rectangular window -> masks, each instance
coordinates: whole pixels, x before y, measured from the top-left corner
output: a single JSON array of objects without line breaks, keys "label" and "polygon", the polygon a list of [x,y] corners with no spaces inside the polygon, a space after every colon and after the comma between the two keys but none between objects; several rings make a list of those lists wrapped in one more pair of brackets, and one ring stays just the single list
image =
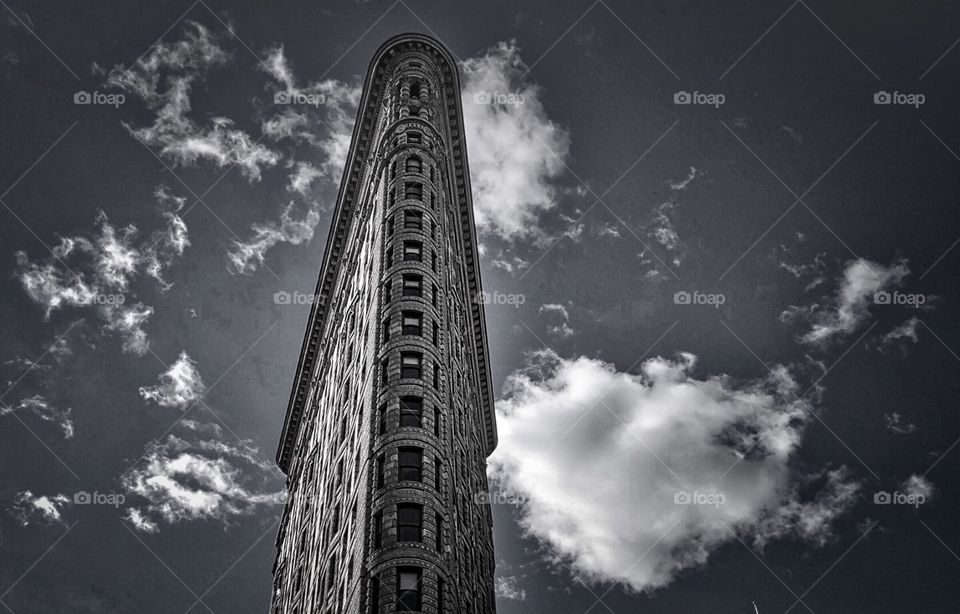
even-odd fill
[{"label": "rectangular window", "polygon": [[432,269],[435,274],[437,271],[437,266],[438,260],[437,253],[434,251],[432,254]]},{"label": "rectangular window", "polygon": [[402,334],[407,335],[422,335],[422,313],[415,311],[402,311]]},{"label": "rectangular window", "polygon": [[439,290],[436,284],[432,284],[432,305],[435,310],[438,306],[439,297],[438,296]]},{"label": "rectangular window", "polygon": [[432,339],[434,346],[439,346],[439,326],[437,322],[433,322],[433,332]]},{"label": "rectangular window", "polygon": [[394,217],[391,215],[387,220],[387,235],[391,237],[394,233]]},{"label": "rectangular window", "polygon": [[387,385],[389,380],[389,358],[383,358],[381,365],[381,385]]},{"label": "rectangular window", "polygon": [[419,379],[422,375],[422,354],[415,352],[405,352],[401,354],[401,378],[410,379]]},{"label": "rectangular window", "polygon": [[422,243],[418,241],[404,241],[403,246],[403,257],[404,261],[414,261],[418,262],[422,261]]},{"label": "rectangular window", "polygon": [[434,458],[434,484],[435,490],[440,491],[441,489],[441,477],[442,475],[441,462],[439,458]]},{"label": "rectangular window", "polygon": [[440,387],[440,369],[439,365],[435,364],[433,368],[433,385],[434,389],[439,391]]},{"label": "rectangular window", "polygon": [[387,407],[385,404],[380,406],[378,415],[379,423],[378,427],[380,436],[386,434],[387,426]]},{"label": "rectangular window", "polygon": [[376,482],[378,488],[382,488],[385,483],[385,456],[382,454],[377,457],[377,465]]},{"label": "rectangular window", "polygon": [[392,246],[388,246],[385,252],[385,268],[389,268],[393,266],[393,251]]},{"label": "rectangular window", "polygon": [[382,337],[383,343],[389,342],[390,338],[390,318],[384,320],[382,324]]},{"label": "rectangular window", "polygon": [[441,411],[439,406],[434,406],[434,435],[439,438],[441,435]]},{"label": "rectangular window", "polygon": [[376,548],[381,548],[383,541],[383,516],[382,511],[374,514],[373,520],[374,546]]},{"label": "rectangular window", "polygon": [[438,552],[442,553],[443,549],[443,529],[444,525],[443,520],[441,514],[437,513],[435,517],[436,527],[436,543]]},{"label": "rectangular window", "polygon": [[422,196],[423,192],[422,185],[418,182],[407,182],[405,185],[405,198],[419,201],[422,201]]},{"label": "rectangular window", "polygon": [[423,507],[422,505],[406,503],[401,503],[397,505],[397,542],[422,542],[422,529]]},{"label": "rectangular window", "polygon": [[401,481],[413,481],[418,482],[422,481],[422,462],[423,452],[421,448],[405,447],[398,450],[398,479]]},{"label": "rectangular window", "polygon": [[407,144],[421,144],[421,133],[414,131],[407,131]]},{"label": "rectangular window", "polygon": [[423,225],[423,216],[422,212],[414,210],[404,210],[404,229],[412,229],[421,230]]},{"label": "rectangular window", "polygon": [[438,581],[438,614],[446,614],[445,601],[445,582],[441,577]]},{"label": "rectangular window", "polygon": [[379,614],[380,590],[380,586],[381,582],[379,576],[372,576],[371,581],[370,610],[370,614]]},{"label": "rectangular window", "polygon": [[389,304],[391,301],[392,281],[388,281],[384,283],[383,292],[383,299],[385,304]]},{"label": "rectangular window", "polygon": [[402,280],[402,292],[403,296],[413,296],[418,297],[422,296],[422,276],[413,274],[404,274]]},{"label": "rectangular window", "polygon": [[403,612],[415,612],[421,610],[421,587],[422,569],[414,567],[397,567],[397,599],[396,610]]},{"label": "rectangular window", "polygon": [[413,427],[420,428],[422,425],[422,420],[423,398],[416,396],[405,396],[400,398],[400,427]]}]

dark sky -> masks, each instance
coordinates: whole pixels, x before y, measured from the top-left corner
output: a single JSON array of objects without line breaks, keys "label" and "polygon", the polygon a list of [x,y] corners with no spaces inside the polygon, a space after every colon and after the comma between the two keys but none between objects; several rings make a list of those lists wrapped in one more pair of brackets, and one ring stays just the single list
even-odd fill
[{"label": "dark sky", "polygon": [[[935,3],[526,2],[161,2],[3,2],[0,23],[0,310],[0,600],[9,612],[264,612],[268,608],[281,476],[271,467],[309,306],[277,304],[275,294],[313,291],[336,189],[334,140],[352,121],[351,98],[376,47],[403,30],[431,33],[467,64],[465,105],[502,71],[509,91],[526,93],[525,106],[465,111],[478,142],[468,142],[475,174],[507,156],[501,182],[473,181],[487,220],[481,227],[483,289],[507,302],[486,305],[494,383],[506,412],[501,467],[517,473],[493,486],[533,500],[531,506],[494,505],[501,613],[732,612],[894,613],[960,610],[958,501],[960,326],[956,314],[960,265],[960,122],[956,110],[960,10]],[[653,501],[664,471],[705,475],[717,448],[740,452],[725,517],[690,514]],[[153,308],[139,340],[114,309],[64,303],[46,313],[51,295],[26,288],[30,271],[65,288],[76,275],[104,290],[108,264],[124,280],[109,287],[131,305]],[[280,45],[297,87],[334,100],[306,120],[303,134],[276,138],[265,133],[282,80],[270,67]],[[648,544],[666,579],[660,584],[587,555],[639,557],[660,518],[677,523],[669,548]],[[189,81],[188,126],[158,123],[174,75]],[[240,271],[227,254],[271,229],[285,237]],[[182,42],[206,32],[224,57],[175,66]],[[548,471],[533,482],[522,477],[540,459],[575,460],[571,476]],[[698,358],[673,381],[661,382],[640,364],[683,365],[682,351]],[[171,380],[197,373],[203,396],[157,384],[173,364]],[[158,78],[152,92],[110,80],[125,68]],[[697,392],[721,409],[746,409],[741,419],[688,409]],[[126,95],[121,106],[73,103],[78,91]],[[571,391],[579,385],[602,400],[613,375],[603,420]],[[319,170],[308,189],[298,192],[287,184],[301,162]],[[184,507],[162,476],[212,498]],[[640,449],[619,439],[634,418],[652,435]],[[879,492],[922,495],[923,505],[877,504]],[[80,491],[125,497],[118,505],[74,503]],[[522,428],[541,420],[547,431],[570,432],[547,445]],[[190,243],[180,252],[170,240],[172,219],[186,224]],[[723,98],[717,106],[675,103],[680,92]],[[795,393],[772,392],[770,369],[796,383]],[[128,270],[104,231],[138,253]],[[248,157],[218,159],[196,135]],[[769,434],[798,435],[778,457]],[[289,201],[301,224],[276,225]],[[682,292],[723,305],[683,304]],[[874,103],[878,91],[899,95],[892,105]],[[569,377],[543,375],[544,359]],[[788,427],[767,422],[796,409]],[[559,496],[566,479],[586,487]]]}]

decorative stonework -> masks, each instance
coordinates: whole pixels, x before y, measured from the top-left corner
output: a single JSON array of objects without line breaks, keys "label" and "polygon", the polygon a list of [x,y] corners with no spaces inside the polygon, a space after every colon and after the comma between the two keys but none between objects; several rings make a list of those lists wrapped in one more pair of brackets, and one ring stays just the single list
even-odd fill
[{"label": "decorative stonework", "polygon": [[483,306],[479,301],[480,281],[456,65],[447,51],[431,38],[411,33],[393,38],[378,50],[368,71],[364,91],[301,354],[277,458],[288,479],[289,496],[277,540],[273,606],[276,613],[383,614],[397,612],[487,614],[494,613],[492,520],[489,507],[478,494],[487,491],[486,458],[496,445]]}]

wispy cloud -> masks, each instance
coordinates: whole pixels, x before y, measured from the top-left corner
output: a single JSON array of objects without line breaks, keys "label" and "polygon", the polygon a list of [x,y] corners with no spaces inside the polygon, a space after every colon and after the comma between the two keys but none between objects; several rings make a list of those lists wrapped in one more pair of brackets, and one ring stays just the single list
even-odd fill
[{"label": "wispy cloud", "polygon": [[157,385],[139,388],[139,393],[143,398],[154,402],[161,407],[185,409],[200,398],[205,388],[195,363],[184,350],[175,362],[163,373],[158,377],[159,381]]},{"label": "wispy cloud", "polygon": [[48,495],[35,495],[29,490],[20,491],[15,497],[11,511],[13,515],[22,526],[27,526],[34,523],[53,524],[64,524],[62,513],[65,508],[72,504],[71,500],[64,494]]}]

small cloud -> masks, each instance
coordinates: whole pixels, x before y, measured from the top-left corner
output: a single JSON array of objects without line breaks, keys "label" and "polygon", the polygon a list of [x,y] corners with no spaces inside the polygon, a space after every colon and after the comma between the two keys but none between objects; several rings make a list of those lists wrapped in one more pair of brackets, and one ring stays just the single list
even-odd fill
[{"label": "small cloud", "polygon": [[565,338],[573,335],[575,331],[569,326],[569,314],[567,308],[560,304],[543,304],[539,309],[539,313],[543,314],[547,324],[547,330],[549,334]]},{"label": "small cloud", "polygon": [[247,274],[253,272],[265,263],[266,252],[279,243],[289,243],[293,245],[299,245],[310,241],[313,237],[315,229],[320,219],[320,212],[316,207],[312,207],[299,219],[294,217],[295,203],[291,201],[284,209],[278,222],[254,223],[251,228],[253,236],[246,241],[233,240],[233,246],[228,253],[228,270],[233,273]]},{"label": "small cloud", "polygon": [[690,166],[688,174],[686,178],[677,182],[670,182],[669,185],[670,189],[676,191],[681,191],[686,189],[700,173],[698,171],[694,166]]},{"label": "small cloud", "polygon": [[780,127],[780,130],[788,134],[791,139],[796,143],[800,144],[804,143],[802,135],[793,128],[789,126],[785,125]]},{"label": "small cloud", "polygon": [[154,386],[138,388],[140,395],[146,400],[152,401],[162,407],[185,409],[201,397],[205,388],[195,363],[184,350],[175,362],[163,373],[158,378],[160,383]]},{"label": "small cloud", "polygon": [[518,578],[514,576],[504,577],[495,577],[495,597],[509,600],[524,601],[526,598],[526,591],[519,587],[519,582]]},{"label": "small cloud", "polygon": [[74,435],[74,425],[70,416],[71,408],[60,409],[53,406],[42,394],[20,399],[15,405],[11,406],[0,404],[0,416],[16,412],[28,412],[41,420],[57,424],[62,431],[65,439],[71,439]]},{"label": "small cloud", "polygon": [[916,317],[911,317],[900,325],[890,331],[877,340],[872,346],[882,352],[886,349],[892,346],[896,346],[903,347],[908,342],[915,344],[919,341],[917,331],[920,320]]},{"label": "small cloud", "polygon": [[914,432],[918,429],[914,424],[904,421],[898,411],[884,414],[885,425],[886,429],[897,434],[909,434]]},{"label": "small cloud", "polygon": [[72,504],[67,496],[62,494],[37,496],[29,490],[20,491],[15,497],[12,512],[14,516],[23,527],[35,522],[40,522],[44,524],[65,524],[62,515],[64,508]]},{"label": "small cloud", "polygon": [[933,483],[928,479],[920,475],[913,474],[902,483],[899,488],[905,494],[915,499],[919,499],[925,502],[929,502],[934,498],[935,490]]}]

